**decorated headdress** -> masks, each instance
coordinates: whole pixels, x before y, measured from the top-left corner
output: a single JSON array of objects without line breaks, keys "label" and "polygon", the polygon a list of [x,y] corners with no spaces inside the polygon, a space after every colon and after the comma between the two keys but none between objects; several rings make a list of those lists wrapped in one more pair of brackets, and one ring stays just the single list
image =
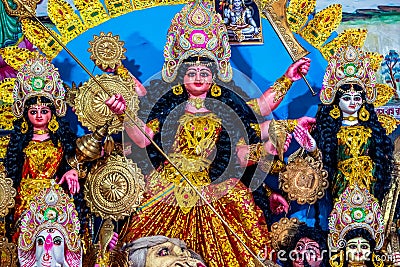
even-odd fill
[{"label": "decorated headdress", "polygon": [[338,49],[337,53],[332,57],[328,64],[323,81],[323,87],[320,94],[320,99],[323,104],[328,105],[334,101],[337,90],[344,84],[356,84],[362,87],[365,92],[367,103],[373,103],[377,95],[375,87],[376,77],[371,65],[370,58],[358,47],[349,46],[344,46]]},{"label": "decorated headdress", "polygon": [[25,107],[25,102],[30,98],[39,96],[43,96],[51,100],[55,107],[57,116],[64,116],[67,109],[66,102],[64,101],[65,89],[62,84],[58,70],[45,57],[39,55],[35,57],[28,59],[24,65],[18,71],[13,93],[14,102],[12,109],[14,115],[19,118],[22,117]]},{"label": "decorated headdress", "polygon": [[347,187],[335,204],[329,218],[329,228],[328,245],[333,250],[339,250],[345,246],[345,237],[350,230],[362,228],[368,231],[376,242],[375,250],[379,250],[383,246],[384,238],[384,224],[383,215],[377,199],[365,189],[360,189],[357,185],[353,188]]},{"label": "decorated headdress", "polygon": [[81,246],[79,234],[80,226],[79,218],[72,199],[57,185],[52,185],[51,187],[43,190],[32,200],[28,209],[22,218],[21,223],[21,231],[18,242],[18,248],[20,256],[20,260],[28,260],[34,257],[34,251],[35,241],[41,231],[48,229],[56,229],[63,235],[65,243],[66,253],[65,257],[70,266],[80,266],[79,262],[81,262]]},{"label": "decorated headdress", "polygon": [[218,78],[222,81],[227,82],[232,79],[232,69],[229,61],[231,54],[227,31],[220,15],[215,12],[213,7],[210,2],[198,0],[185,6],[180,12],[176,14],[171,23],[167,36],[167,42],[164,48],[164,54],[165,60],[162,71],[162,77],[167,82],[172,82],[176,78],[178,69],[184,60],[190,57],[204,57],[212,60],[218,65]]}]

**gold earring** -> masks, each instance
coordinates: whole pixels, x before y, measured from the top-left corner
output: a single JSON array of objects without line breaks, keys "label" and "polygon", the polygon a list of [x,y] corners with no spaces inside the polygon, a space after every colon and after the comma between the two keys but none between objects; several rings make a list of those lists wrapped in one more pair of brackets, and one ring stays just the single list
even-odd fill
[{"label": "gold earring", "polygon": [[[340,253],[334,254],[329,260],[330,266],[335,267],[342,267],[344,264],[344,251],[342,250],[341,249]],[[336,262],[336,260],[339,256],[339,262]]]},{"label": "gold earring", "polygon": [[59,128],[59,124],[56,119],[56,117],[57,116],[53,115],[48,125],[48,129],[53,133],[57,131]]},{"label": "gold earring", "polygon": [[332,110],[329,113],[332,118],[336,120],[337,119],[340,117],[340,110],[338,106],[336,105],[334,105]]},{"label": "gold earring", "polygon": [[384,264],[383,260],[379,257],[378,258],[374,252],[373,251],[372,258],[372,262],[375,267],[383,267],[384,265]]},{"label": "gold earring", "polygon": [[183,93],[183,89],[181,85],[182,84],[178,84],[172,87],[173,94],[174,93],[176,95],[181,95]]},{"label": "gold earring", "polygon": [[25,119],[24,117],[23,120],[21,124],[21,132],[22,134],[26,134],[26,133],[28,130],[28,124],[26,120]]},{"label": "gold earring", "polygon": [[368,110],[366,109],[364,105],[363,105],[361,109],[359,111],[358,116],[361,121],[366,121],[370,118],[370,114]]},{"label": "gold earring", "polygon": [[221,92],[221,88],[216,84],[214,82],[211,88],[211,95],[214,97],[218,97],[220,96],[222,91]]}]

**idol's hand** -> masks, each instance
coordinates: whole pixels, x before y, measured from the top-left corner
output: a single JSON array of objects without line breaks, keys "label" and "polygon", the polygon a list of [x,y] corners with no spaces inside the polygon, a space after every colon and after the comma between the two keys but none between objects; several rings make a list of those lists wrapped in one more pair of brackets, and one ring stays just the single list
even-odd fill
[{"label": "idol's hand", "polygon": [[[278,151],[277,150],[274,146],[271,141],[267,141],[266,143],[265,141],[264,147],[267,153],[270,154],[274,155],[278,155]],[[287,151],[289,147],[292,140],[292,136],[291,135],[287,133],[286,135],[286,139],[284,145],[283,153]]]},{"label": "idol's hand", "polygon": [[112,112],[118,115],[122,114],[125,112],[126,108],[126,102],[122,95],[120,94],[118,94],[114,95],[105,101],[105,104],[109,107]]},{"label": "idol's hand", "polygon": [[73,195],[79,192],[80,188],[79,182],[78,179],[78,174],[76,170],[75,169],[71,169],[64,174],[58,183],[59,184],[61,184],[65,182],[66,180],[68,187],[68,188],[71,194],[73,194]]},{"label": "idol's hand", "polygon": [[317,148],[315,139],[312,137],[308,130],[299,125],[297,125],[294,130],[293,134],[295,139],[299,144],[302,147],[307,151],[309,152],[313,152]]},{"label": "idol's hand", "polygon": [[288,213],[289,207],[289,205],[285,198],[281,195],[277,193],[272,193],[269,198],[270,206],[270,210],[275,214],[279,214],[284,212]]},{"label": "idol's hand", "polygon": [[311,130],[315,124],[316,123],[316,119],[312,117],[302,117],[298,119],[297,120],[297,125],[298,125],[309,131],[311,131]]},{"label": "idol's hand", "polygon": [[113,250],[116,246],[118,242],[118,233],[114,232],[111,240],[108,245],[108,247],[109,251]]},{"label": "idol's hand", "polygon": [[296,81],[302,78],[301,74],[305,75],[307,74],[310,67],[310,64],[311,60],[307,58],[304,57],[295,62],[290,65],[285,74],[286,77],[293,81]]}]

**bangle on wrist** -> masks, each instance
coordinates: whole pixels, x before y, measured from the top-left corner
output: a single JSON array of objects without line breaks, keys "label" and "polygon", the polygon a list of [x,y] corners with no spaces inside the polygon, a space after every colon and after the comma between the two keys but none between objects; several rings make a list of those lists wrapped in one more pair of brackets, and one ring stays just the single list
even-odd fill
[{"label": "bangle on wrist", "polygon": [[252,99],[249,101],[245,103],[257,114],[260,115],[262,115],[261,112],[260,107],[258,103],[257,99]]},{"label": "bangle on wrist", "polygon": [[87,173],[87,168],[82,164],[84,163],[79,162],[75,154],[73,157],[71,157],[67,158],[67,162],[68,164],[71,168],[76,170],[78,174],[78,178],[83,178],[85,177]]},{"label": "bangle on wrist", "polygon": [[264,147],[263,143],[256,143],[258,144],[253,144],[249,145],[249,151],[247,155],[246,156],[246,160],[254,162],[258,162],[261,159],[267,155],[267,153]]},{"label": "bangle on wrist", "polygon": [[261,129],[260,124],[256,123],[250,123],[250,127],[255,131],[258,137],[261,137]]},{"label": "bangle on wrist", "polygon": [[293,81],[284,75],[281,77],[273,84],[272,89],[276,94],[275,94],[274,98],[274,102],[276,102],[280,99],[284,97],[291,86],[293,82]]},{"label": "bangle on wrist", "polygon": [[150,121],[146,124],[148,128],[149,128],[154,132],[152,133],[156,134],[158,133],[160,129],[159,126],[160,128],[160,123],[158,119],[156,119],[158,118],[154,119]]}]

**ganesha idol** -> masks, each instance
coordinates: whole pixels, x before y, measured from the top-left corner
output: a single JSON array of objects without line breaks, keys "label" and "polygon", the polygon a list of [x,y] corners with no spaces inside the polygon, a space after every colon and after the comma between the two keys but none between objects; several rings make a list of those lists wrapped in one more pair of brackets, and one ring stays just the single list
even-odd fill
[{"label": "ganesha idol", "polygon": [[18,242],[18,255],[21,266],[26,267],[78,267],[82,266],[82,252],[79,234],[80,226],[77,212],[72,200],[63,192],[62,188],[58,188],[58,185],[52,185],[51,187],[43,190],[37,195],[31,203],[21,219],[20,234]]}]

